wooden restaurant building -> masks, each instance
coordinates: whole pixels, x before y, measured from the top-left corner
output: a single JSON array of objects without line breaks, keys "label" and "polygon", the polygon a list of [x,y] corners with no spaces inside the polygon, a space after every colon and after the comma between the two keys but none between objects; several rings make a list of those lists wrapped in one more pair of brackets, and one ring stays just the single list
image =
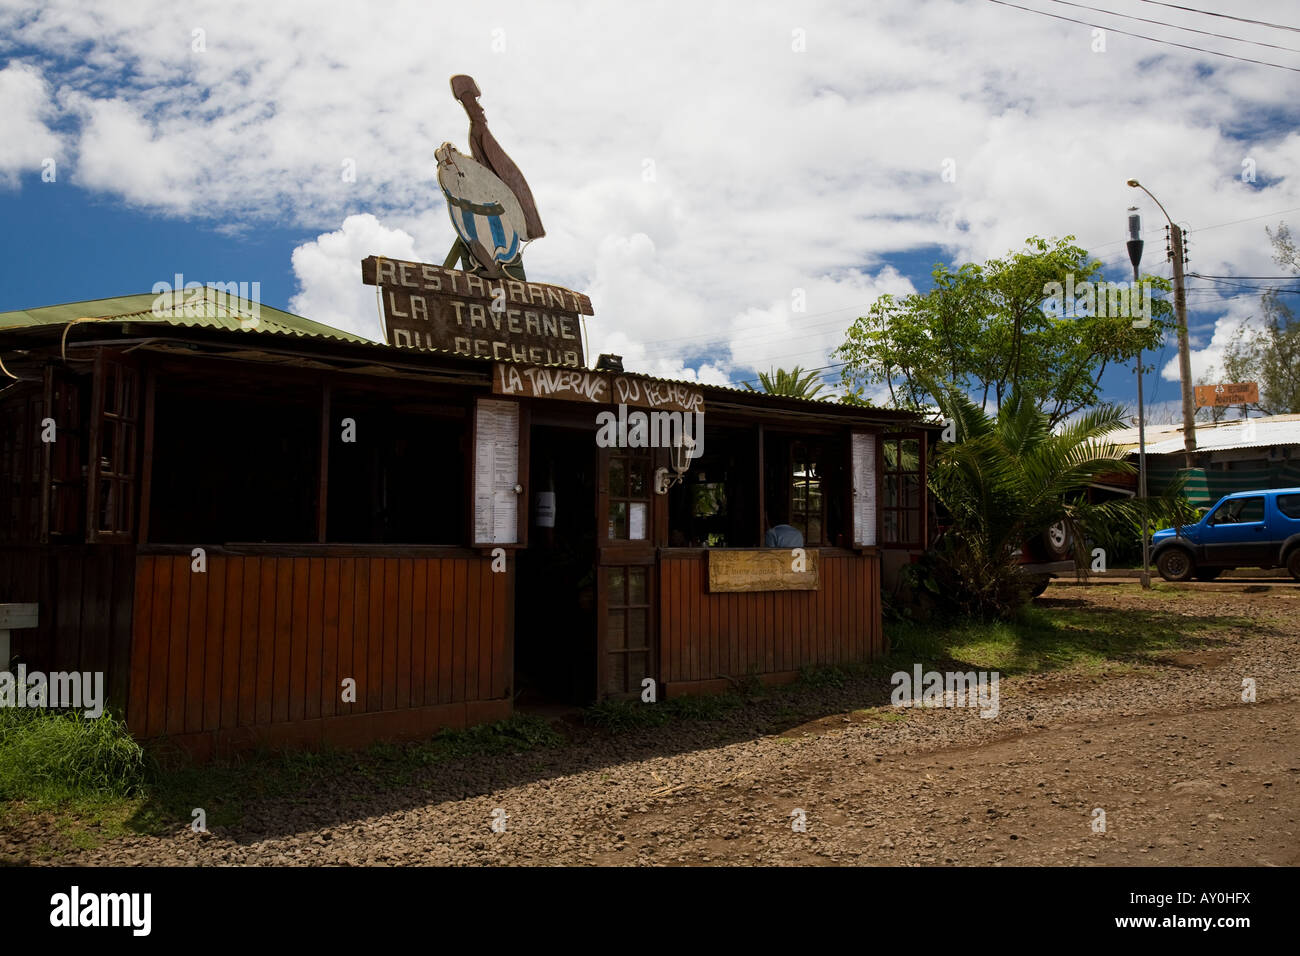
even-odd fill
[{"label": "wooden restaurant building", "polygon": [[[787,679],[804,667],[863,660],[882,652],[881,587],[927,542],[926,451],[930,427],[904,413],[625,374],[614,361],[589,370],[571,332],[590,304],[536,283],[510,281],[509,308],[490,308],[502,292],[448,268],[369,259],[363,275],[387,295],[385,343],[208,290],[171,296],[139,295],[0,314],[0,603],[36,603],[37,626],[11,632],[8,665],[46,672],[103,671],[111,706],[140,739],[175,743],[199,757],[251,746],[352,746],[499,719],[532,702],[583,704],[612,695],[641,696],[649,678],[658,697],[722,690],[738,678]],[[679,447],[633,439],[636,415],[658,411],[704,416],[693,460]],[[438,280],[460,297],[448,348],[420,335],[419,291]],[[626,440],[601,441],[597,415],[633,422]],[[765,548],[769,530],[794,528],[804,547]]]}]

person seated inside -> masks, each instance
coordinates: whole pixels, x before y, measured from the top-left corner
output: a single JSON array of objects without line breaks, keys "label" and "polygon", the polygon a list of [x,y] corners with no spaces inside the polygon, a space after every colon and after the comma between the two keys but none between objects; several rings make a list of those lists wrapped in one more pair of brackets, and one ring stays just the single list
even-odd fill
[{"label": "person seated inside", "polygon": [[794,548],[803,547],[804,541],[802,533],[796,528],[787,524],[778,524],[769,529],[765,536],[765,547],[772,548]]}]

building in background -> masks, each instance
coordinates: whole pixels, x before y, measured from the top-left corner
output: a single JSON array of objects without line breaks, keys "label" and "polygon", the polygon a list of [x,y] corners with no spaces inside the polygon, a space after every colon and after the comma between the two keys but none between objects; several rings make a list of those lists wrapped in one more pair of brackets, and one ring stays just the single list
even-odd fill
[{"label": "building in background", "polygon": [[[1189,476],[1186,490],[1188,499],[1197,506],[1209,506],[1227,494],[1242,491],[1300,486],[1300,415],[1291,414],[1214,423],[1198,423],[1196,427],[1196,466]],[[1149,494],[1156,495],[1184,470],[1182,425],[1148,426],[1146,430],[1146,445]],[[1128,450],[1130,459],[1136,466],[1138,457],[1138,433],[1136,427],[1112,433],[1111,439]]]}]

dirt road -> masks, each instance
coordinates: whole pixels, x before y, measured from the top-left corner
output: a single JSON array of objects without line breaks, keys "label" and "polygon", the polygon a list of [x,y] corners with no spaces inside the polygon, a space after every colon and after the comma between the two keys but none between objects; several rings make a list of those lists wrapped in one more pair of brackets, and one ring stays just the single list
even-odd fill
[{"label": "dirt road", "polygon": [[[1138,597],[1131,589],[1052,587],[1045,607],[1158,612],[1163,620],[1223,621],[1178,650],[1135,656],[1131,666],[1091,673],[1074,670],[1002,678],[998,717],[984,720],[974,708],[896,710],[888,706],[888,681],[831,690],[809,700],[768,702],[720,724],[698,723],[619,736],[596,734],[570,747],[436,767],[409,788],[376,794],[360,779],[342,777],[304,798],[263,802],[250,810],[239,829],[120,839],[61,860],[65,863],[236,864],[676,865],[685,864],[1013,864],[1298,865],[1300,855],[1300,592],[1191,589]],[[12,858],[36,835],[0,834],[0,849]],[[1242,702],[1243,678],[1255,681],[1256,702]],[[504,832],[491,829],[497,809],[504,811]]]}]

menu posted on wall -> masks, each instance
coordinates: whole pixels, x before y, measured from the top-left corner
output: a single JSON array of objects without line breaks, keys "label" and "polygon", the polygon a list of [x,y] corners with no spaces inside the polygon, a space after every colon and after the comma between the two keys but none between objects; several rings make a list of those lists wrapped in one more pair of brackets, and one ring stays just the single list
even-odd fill
[{"label": "menu posted on wall", "polygon": [[519,483],[519,444],[520,410],[517,402],[480,399],[477,403],[475,420],[474,497],[474,544],[515,544],[519,542],[519,524],[520,496],[516,490]]},{"label": "menu posted on wall", "polygon": [[877,493],[876,434],[856,432],[851,437],[852,478],[853,486],[853,544],[858,547],[869,547],[877,545]]}]

